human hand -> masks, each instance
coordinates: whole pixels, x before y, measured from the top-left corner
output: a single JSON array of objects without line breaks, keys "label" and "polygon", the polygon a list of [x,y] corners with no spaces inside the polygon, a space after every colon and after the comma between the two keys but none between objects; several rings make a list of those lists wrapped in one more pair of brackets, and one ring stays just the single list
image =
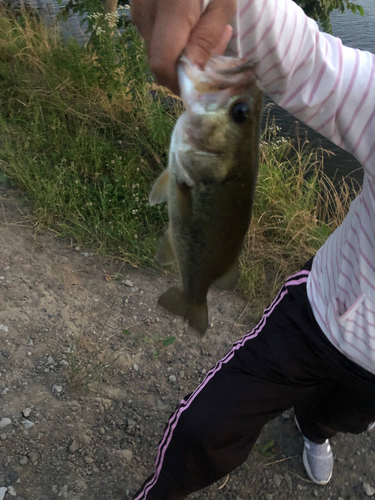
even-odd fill
[{"label": "human hand", "polygon": [[203,69],[210,56],[223,53],[232,35],[232,29],[228,23],[235,14],[236,0],[212,0],[202,15],[201,10],[201,0],[132,0],[132,18],[145,41],[151,70],[155,75],[159,83],[168,87],[175,93],[179,93],[177,74],[177,62],[183,50],[191,61]]}]

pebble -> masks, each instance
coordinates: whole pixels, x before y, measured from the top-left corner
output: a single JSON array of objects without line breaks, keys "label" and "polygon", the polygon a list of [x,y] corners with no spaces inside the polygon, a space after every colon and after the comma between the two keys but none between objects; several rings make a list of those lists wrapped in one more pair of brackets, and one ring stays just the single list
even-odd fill
[{"label": "pebble", "polygon": [[125,449],[121,450],[117,450],[117,454],[120,458],[122,460],[125,462],[130,462],[132,459],[132,455],[133,457],[132,451],[128,449]]},{"label": "pebble", "polygon": [[17,494],[13,487],[12,486],[8,486],[8,490],[7,493],[11,496],[17,496]]},{"label": "pebble", "polygon": [[3,357],[8,358],[10,357],[10,353],[11,352],[2,350],[1,353]]},{"label": "pebble", "polygon": [[29,417],[32,411],[30,408],[27,408],[23,410],[22,413],[25,418]]},{"label": "pebble", "polygon": [[169,379],[173,384],[174,381],[175,383],[177,379],[175,375],[171,375],[170,374]]},{"label": "pebble", "polygon": [[75,453],[79,448],[79,445],[77,441],[75,440],[74,439],[69,448],[69,450],[71,453]]},{"label": "pebble", "polygon": [[60,366],[68,367],[69,365],[69,363],[65,360],[61,360],[59,363]]},{"label": "pebble", "polygon": [[266,494],[265,497],[266,500],[273,500],[273,496],[275,495],[272,494]]},{"label": "pebble", "polygon": [[2,324],[0,324],[0,331],[8,332],[8,327]]},{"label": "pebble", "polygon": [[20,465],[22,465],[23,466],[28,464],[28,458],[26,456],[22,456],[20,460],[19,461]]},{"label": "pebble", "polygon": [[63,389],[63,387],[58,385],[53,385],[52,390],[52,392],[61,393]]},{"label": "pebble", "polygon": [[284,473],[284,478],[288,486],[291,491],[293,490],[293,486],[291,478],[289,474],[288,473]]},{"label": "pebble", "polygon": [[81,409],[81,405],[77,401],[73,400],[75,401],[71,401],[69,405],[70,410],[74,411],[75,412]]},{"label": "pebble", "polygon": [[52,365],[56,364],[55,363],[55,362],[52,356],[50,354],[47,358],[47,364]]},{"label": "pebble", "polygon": [[3,500],[8,489],[7,487],[0,487],[0,500]]},{"label": "pebble", "polygon": [[31,451],[28,456],[31,462],[31,463],[35,464],[38,460],[39,459],[39,455],[38,452],[34,451]]},{"label": "pebble", "polygon": [[373,496],[375,493],[375,488],[371,486],[371,485],[367,483],[363,483],[363,488],[367,496]]},{"label": "pebble", "polygon": [[280,475],[276,474],[275,474],[273,478],[274,483],[277,489],[280,485],[282,480],[282,478]]},{"label": "pebble", "polygon": [[133,282],[129,280],[126,280],[122,282],[123,284],[129,287],[133,287]]},{"label": "pebble", "polygon": [[2,395],[6,395],[9,391],[9,388],[5,388],[1,393]]},{"label": "pebble", "polygon": [[0,422],[0,429],[2,429],[11,424],[11,419],[7,418],[3,418]]},{"label": "pebble", "polygon": [[33,422],[29,420],[25,420],[23,423],[23,424],[25,428],[26,429],[27,429],[31,428],[35,426],[35,422],[34,424]]},{"label": "pebble", "polygon": [[136,364],[134,364],[133,367],[135,371],[138,371],[139,369],[138,365]]}]

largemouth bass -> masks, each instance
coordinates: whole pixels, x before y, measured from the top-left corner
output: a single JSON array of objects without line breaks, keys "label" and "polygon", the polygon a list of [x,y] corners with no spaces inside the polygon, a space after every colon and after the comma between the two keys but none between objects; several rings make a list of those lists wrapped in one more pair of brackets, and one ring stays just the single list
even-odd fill
[{"label": "largemouth bass", "polygon": [[178,69],[181,94],[186,110],[178,120],[172,134],[168,167],[155,182],[149,197],[150,205],[168,201],[169,226],[159,245],[156,259],[163,266],[177,260],[182,287],[172,287],[160,296],[158,303],[172,313],[183,316],[191,326],[203,334],[208,326],[207,292],[213,283],[224,289],[231,289],[239,277],[239,257],[244,237],[250,223],[253,198],[258,168],[259,127],[262,110],[263,95],[258,87],[254,64],[246,63],[240,59],[221,56],[212,56],[203,72],[183,56]]}]

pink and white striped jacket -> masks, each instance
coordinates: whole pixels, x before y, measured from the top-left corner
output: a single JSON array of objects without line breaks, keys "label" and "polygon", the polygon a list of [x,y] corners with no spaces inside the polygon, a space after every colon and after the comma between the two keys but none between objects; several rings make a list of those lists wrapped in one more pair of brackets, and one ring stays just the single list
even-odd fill
[{"label": "pink and white striped jacket", "polygon": [[231,45],[232,50],[246,59],[259,61],[258,72],[263,90],[279,104],[311,127],[356,157],[364,168],[364,180],[362,192],[352,203],[344,222],[330,237],[316,255],[307,285],[308,295],[315,317],[326,336],[344,355],[370,372],[375,373],[375,78],[375,55],[343,46],[341,40],[320,32],[316,23],[307,17],[301,9],[291,0],[237,0],[238,11],[234,23],[234,35]]}]

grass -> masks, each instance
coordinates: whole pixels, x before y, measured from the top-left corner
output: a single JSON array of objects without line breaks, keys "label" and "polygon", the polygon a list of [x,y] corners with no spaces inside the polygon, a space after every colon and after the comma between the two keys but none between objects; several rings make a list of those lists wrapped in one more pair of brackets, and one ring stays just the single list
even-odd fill
[{"label": "grass", "polygon": [[[136,266],[153,265],[156,243],[167,222],[166,206],[149,207],[147,200],[152,182],[166,165],[169,139],[178,110],[167,107],[168,94],[153,83],[148,72],[144,48],[131,24],[114,36],[103,37],[103,31],[86,47],[80,48],[75,41],[63,42],[36,19],[26,15],[14,18],[5,10],[0,10],[0,170],[26,192],[32,204],[35,223],[52,228],[60,235],[72,237],[80,244],[91,246],[101,253],[113,255]],[[341,196],[321,172],[322,165],[318,153],[308,150],[307,146],[279,139],[271,126],[261,143],[260,170],[252,224],[246,239],[241,262],[242,269],[241,286],[246,296],[261,307],[268,301],[285,276],[297,270],[313,254],[342,220],[347,210],[349,186],[344,185]]]},{"label": "grass", "polygon": [[262,308],[272,299],[286,277],[295,273],[315,254],[329,236],[342,222],[348,210],[353,195],[358,188],[344,179],[336,186],[324,173],[323,168],[324,149],[312,149],[309,144],[278,137],[275,125],[271,123],[261,139],[259,174],[253,209],[252,222],[247,235],[241,261],[241,286],[247,297],[252,300],[255,307]]}]

